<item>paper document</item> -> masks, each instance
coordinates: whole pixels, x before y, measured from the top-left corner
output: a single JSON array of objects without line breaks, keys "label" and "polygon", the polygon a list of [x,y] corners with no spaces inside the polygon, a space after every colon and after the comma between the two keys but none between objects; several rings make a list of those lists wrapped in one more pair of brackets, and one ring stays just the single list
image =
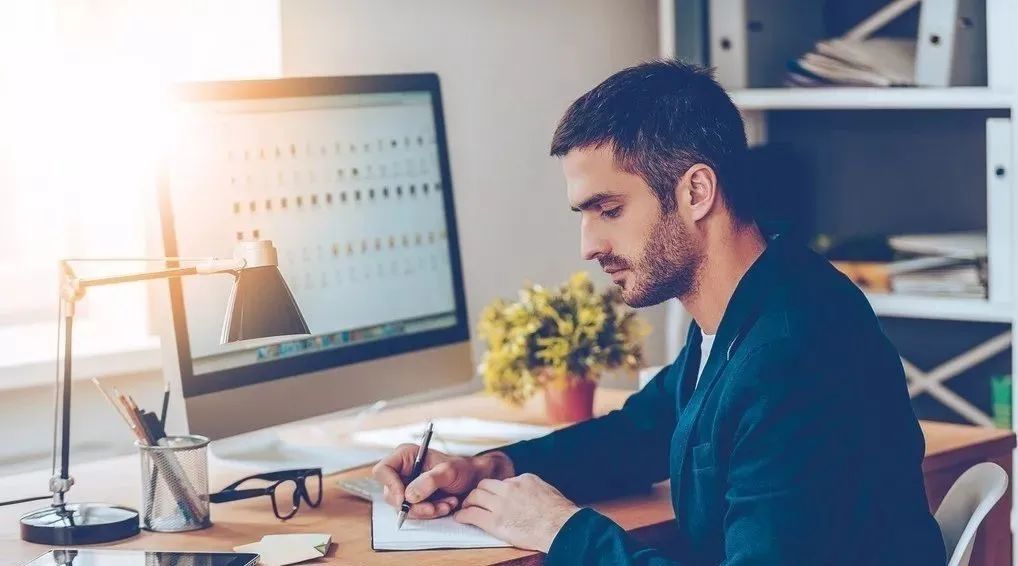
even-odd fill
[{"label": "paper document", "polygon": [[888,241],[891,247],[897,251],[960,258],[986,258],[988,247],[986,232],[956,232],[954,233],[930,234],[909,234],[889,237]]},{"label": "paper document", "polygon": [[[501,421],[493,421],[470,418],[434,418],[434,432],[430,447],[449,454],[462,455],[471,455],[508,444],[545,435],[553,431],[552,427]],[[353,434],[352,439],[359,444],[387,446],[392,448],[404,443],[419,443],[426,425],[421,422],[408,425],[362,431]]]}]

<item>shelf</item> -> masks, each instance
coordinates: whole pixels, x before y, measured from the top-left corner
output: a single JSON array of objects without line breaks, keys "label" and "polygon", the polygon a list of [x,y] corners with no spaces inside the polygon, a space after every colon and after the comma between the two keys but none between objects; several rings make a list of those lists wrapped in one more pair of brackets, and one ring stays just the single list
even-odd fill
[{"label": "shelf", "polygon": [[1013,306],[1008,304],[992,303],[985,299],[949,298],[865,293],[877,316],[888,317],[989,322],[1011,323],[1014,319]]},{"label": "shelf", "polygon": [[906,88],[831,87],[827,88],[762,88],[734,90],[729,93],[736,105],[743,110],[873,109],[1010,109],[1014,100],[1013,93],[995,91],[982,87],[927,88]]}]

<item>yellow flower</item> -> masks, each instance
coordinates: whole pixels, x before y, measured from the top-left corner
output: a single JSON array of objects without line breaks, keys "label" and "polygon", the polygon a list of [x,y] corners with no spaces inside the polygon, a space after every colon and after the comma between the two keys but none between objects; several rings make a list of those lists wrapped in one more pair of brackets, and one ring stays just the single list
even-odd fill
[{"label": "yellow flower", "polygon": [[597,379],[602,371],[613,369],[636,370],[642,363],[642,341],[649,333],[649,327],[630,310],[624,308],[620,293],[614,287],[597,294],[587,272],[577,272],[558,288],[546,288],[536,284],[524,286],[518,293],[518,300],[512,303],[497,298],[483,309],[478,324],[478,335],[488,348],[477,367],[487,391],[514,404],[520,404],[544,387],[562,385],[573,376],[585,379]]}]

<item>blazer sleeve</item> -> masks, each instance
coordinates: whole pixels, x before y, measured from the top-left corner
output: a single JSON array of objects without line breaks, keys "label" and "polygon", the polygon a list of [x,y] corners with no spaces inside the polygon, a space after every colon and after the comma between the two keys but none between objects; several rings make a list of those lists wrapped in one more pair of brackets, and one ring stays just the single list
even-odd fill
[{"label": "blazer sleeve", "polygon": [[583,508],[569,519],[554,539],[545,561],[548,566],[586,566],[593,565],[616,566],[693,566],[692,562],[666,557],[657,549],[641,545],[635,541],[618,525],[606,517],[589,508]]},{"label": "blazer sleeve", "polygon": [[533,473],[558,489],[566,496],[575,501],[602,499],[648,489],[654,483],[667,479],[669,472],[669,447],[676,420],[675,399],[677,377],[676,364],[664,368],[641,390],[630,397],[621,409],[604,416],[571,426],[537,439],[517,443],[498,449],[509,456],[517,473]]}]

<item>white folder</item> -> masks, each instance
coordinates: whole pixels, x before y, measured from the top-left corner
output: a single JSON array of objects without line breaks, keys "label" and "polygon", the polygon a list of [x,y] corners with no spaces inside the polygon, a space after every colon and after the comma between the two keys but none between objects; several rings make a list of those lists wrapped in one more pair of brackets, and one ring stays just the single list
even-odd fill
[{"label": "white folder", "polygon": [[920,7],[919,27],[916,60],[916,81],[918,85],[937,87],[987,85],[986,0],[923,0]]},{"label": "white folder", "polygon": [[987,118],[986,123],[987,235],[989,300],[994,303],[1009,303],[1013,297],[1012,262],[1014,261],[1012,243],[1013,228],[1011,223],[1012,209],[1015,205],[1011,180],[1012,130],[1010,118]]},{"label": "white folder", "polygon": [[1012,24],[1018,11],[1015,0],[986,0],[987,50],[987,77],[988,85],[991,89],[1005,91],[1012,89],[1016,79],[1013,65],[1014,55],[1018,46]]},{"label": "white folder", "polygon": [[823,2],[815,0],[709,0],[709,47],[710,64],[716,68],[716,79],[727,89],[781,86],[787,62],[810,50],[814,43],[824,37]]},{"label": "white folder", "polygon": [[710,63],[715,67],[717,81],[727,89],[740,89],[749,87],[748,50],[745,1],[741,0],[710,0],[709,12]]}]

